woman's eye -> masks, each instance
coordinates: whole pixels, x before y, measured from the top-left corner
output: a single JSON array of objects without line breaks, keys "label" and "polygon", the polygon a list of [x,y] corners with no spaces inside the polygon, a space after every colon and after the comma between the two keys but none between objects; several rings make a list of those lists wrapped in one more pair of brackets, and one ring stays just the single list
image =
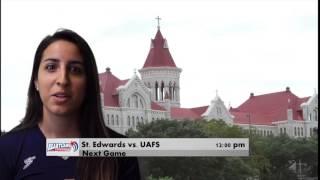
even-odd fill
[{"label": "woman's eye", "polygon": [[52,64],[48,64],[45,66],[46,70],[49,70],[47,71],[52,72],[56,69],[56,65]]},{"label": "woman's eye", "polygon": [[70,68],[70,72],[74,74],[82,74],[83,72],[82,68],[80,67],[75,66],[71,66]]}]

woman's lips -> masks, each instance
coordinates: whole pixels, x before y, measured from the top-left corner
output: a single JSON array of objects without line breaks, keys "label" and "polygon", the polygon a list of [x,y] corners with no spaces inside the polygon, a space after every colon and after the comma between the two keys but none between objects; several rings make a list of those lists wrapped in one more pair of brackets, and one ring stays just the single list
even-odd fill
[{"label": "woman's lips", "polygon": [[52,95],[53,99],[56,103],[61,104],[65,103],[72,97],[66,93],[56,93]]}]

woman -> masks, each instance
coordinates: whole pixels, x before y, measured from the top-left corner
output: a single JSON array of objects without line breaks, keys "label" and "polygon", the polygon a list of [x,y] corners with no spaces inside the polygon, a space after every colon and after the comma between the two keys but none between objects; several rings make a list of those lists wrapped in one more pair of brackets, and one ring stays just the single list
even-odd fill
[{"label": "woman", "polygon": [[68,158],[54,157],[46,157],[46,149],[45,138],[120,138],[122,136],[105,127],[103,119],[100,97],[98,74],[94,56],[92,50],[83,38],[71,30],[59,30],[54,34],[43,39],[36,50],[31,78],[29,86],[27,108],[25,116],[20,124],[10,132],[0,138],[0,179],[90,179],[94,180],[115,179],[140,179],[138,163],[136,158],[80,158],[72,157]]}]

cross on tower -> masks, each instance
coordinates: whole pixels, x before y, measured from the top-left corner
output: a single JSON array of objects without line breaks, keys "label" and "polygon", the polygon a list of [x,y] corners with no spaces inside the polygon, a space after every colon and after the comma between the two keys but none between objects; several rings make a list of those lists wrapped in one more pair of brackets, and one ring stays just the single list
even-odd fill
[{"label": "cross on tower", "polygon": [[159,31],[160,28],[160,22],[161,18],[158,16],[154,19],[157,19],[158,26],[157,27]]}]

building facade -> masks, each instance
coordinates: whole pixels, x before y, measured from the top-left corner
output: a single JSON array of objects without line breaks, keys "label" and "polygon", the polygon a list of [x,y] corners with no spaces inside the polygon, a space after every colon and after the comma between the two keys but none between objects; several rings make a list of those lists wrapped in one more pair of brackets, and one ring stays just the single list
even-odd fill
[{"label": "building facade", "polygon": [[289,86],[283,91],[277,92],[255,96],[252,92],[248,100],[247,100],[237,108],[230,108],[230,112],[234,117],[234,124],[249,130],[253,133],[265,136],[272,135],[278,135],[285,134],[291,137],[309,137],[317,134],[318,130],[318,94],[315,92],[313,96],[300,98],[291,92]]},{"label": "building facade", "polygon": [[159,27],[158,28],[155,38],[151,40],[150,50],[143,66],[139,71],[140,77],[136,73],[130,78],[125,80],[121,80],[112,73],[109,67],[105,72],[99,74],[101,96],[105,125],[120,133],[124,134],[130,128],[136,129],[138,123],[147,123],[162,119],[188,120],[215,119],[221,119],[230,125],[237,125],[258,134],[266,136],[271,135],[287,134],[292,137],[308,137],[312,135],[318,127],[318,96],[316,93],[311,97],[300,98],[295,95],[287,87],[286,91],[257,96],[251,94],[250,98],[237,108],[232,108],[228,109],[217,93],[209,105],[199,107],[187,108],[182,108],[180,102],[180,76],[182,69],[176,66],[169,50],[167,40],[163,37]]}]

